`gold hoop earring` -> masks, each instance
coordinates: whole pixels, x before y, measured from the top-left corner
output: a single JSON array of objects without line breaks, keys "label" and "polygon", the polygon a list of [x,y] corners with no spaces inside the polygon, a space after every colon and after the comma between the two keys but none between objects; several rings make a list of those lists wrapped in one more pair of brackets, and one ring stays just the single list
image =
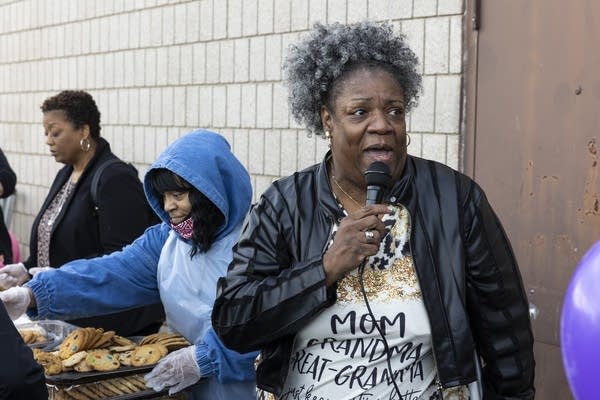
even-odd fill
[{"label": "gold hoop earring", "polygon": [[80,141],[80,145],[81,149],[85,152],[87,152],[90,150],[91,146],[89,139],[83,139],[83,137]]},{"label": "gold hoop earring", "polygon": [[411,138],[410,138],[409,134],[406,134],[407,140],[406,147],[408,147],[409,146],[411,142]]},{"label": "gold hoop earring", "polygon": [[328,140],[328,145],[330,149],[331,147],[331,132],[329,130],[325,130],[324,133],[325,139]]}]

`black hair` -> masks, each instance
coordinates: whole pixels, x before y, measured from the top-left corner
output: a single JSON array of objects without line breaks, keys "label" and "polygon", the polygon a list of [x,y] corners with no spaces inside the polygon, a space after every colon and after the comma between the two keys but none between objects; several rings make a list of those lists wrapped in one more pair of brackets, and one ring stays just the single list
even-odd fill
[{"label": "black hair", "polygon": [[168,191],[174,191],[187,192],[191,205],[191,211],[190,215],[193,222],[192,247],[190,255],[192,257],[199,252],[203,253],[208,251],[214,241],[217,232],[224,222],[224,216],[214,203],[187,181],[171,171],[163,168],[150,170],[149,177],[149,182],[152,188],[153,193],[158,199],[161,207],[164,207],[164,193]]},{"label": "black hair", "polygon": [[66,120],[72,123],[76,129],[80,129],[84,125],[88,125],[90,129],[90,134],[93,139],[98,139],[100,136],[100,113],[92,96],[88,93],[84,91],[65,90],[52,97],[47,98],[40,107],[43,113],[56,110],[62,111],[64,113]]}]

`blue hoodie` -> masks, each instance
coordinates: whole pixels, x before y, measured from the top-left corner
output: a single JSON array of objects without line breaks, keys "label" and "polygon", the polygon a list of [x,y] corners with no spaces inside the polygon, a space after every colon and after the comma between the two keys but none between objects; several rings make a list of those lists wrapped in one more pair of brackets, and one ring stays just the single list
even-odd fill
[{"label": "blue hoodie", "polygon": [[182,137],[171,144],[148,169],[166,168],[185,179],[215,204],[225,217],[216,239],[209,251],[190,257],[191,244],[170,228],[168,215],[161,207],[150,186],[148,173],[144,180],[144,189],[149,203],[163,222],[147,229],[142,236],[118,252],[94,259],[71,261],[60,268],[37,274],[27,285],[33,290],[38,308],[29,314],[33,317],[64,320],[113,312],[162,301],[169,325],[196,345],[196,359],[204,378],[194,390],[192,395],[211,399],[254,398],[254,361],[256,353],[241,355],[225,348],[215,334],[210,324],[210,314],[216,293],[216,280],[225,275],[232,256],[232,248],[237,240],[243,220],[250,206],[252,193],[249,174],[233,154],[227,141],[220,135],[204,130],[197,130]]},{"label": "blue hoodie", "polygon": [[224,223],[217,235],[217,241],[237,229],[245,217],[252,199],[252,192],[250,178],[247,171],[230,150],[230,146],[222,136],[205,130],[197,130],[173,142],[157,159],[150,167],[144,179],[144,190],[147,198],[153,209],[163,222],[169,223],[169,218],[152,191],[149,182],[149,172],[154,169],[164,168],[176,173],[190,183],[216,205],[225,217]]}]

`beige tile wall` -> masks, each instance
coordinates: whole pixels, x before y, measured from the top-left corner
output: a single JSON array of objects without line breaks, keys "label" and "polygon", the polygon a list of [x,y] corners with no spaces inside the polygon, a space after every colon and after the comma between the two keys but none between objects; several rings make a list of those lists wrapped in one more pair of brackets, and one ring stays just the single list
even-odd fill
[{"label": "beige tile wall", "polygon": [[141,173],[172,140],[197,126],[219,131],[229,139],[235,153],[251,172],[256,198],[272,180],[318,161],[328,148],[322,139],[311,137],[290,118],[287,106],[287,93],[281,82],[281,63],[286,47],[315,22],[354,22],[364,19],[389,20],[405,34],[420,60],[424,79],[424,91],[419,106],[409,117],[410,153],[458,167],[460,154],[460,114],[462,66],[462,36],[463,0],[212,0],[190,1],[144,0],[0,0],[0,144],[18,175],[18,193],[12,225],[26,256],[30,227],[59,165],[50,158],[45,147],[39,107],[45,98],[64,89],[85,89],[94,96],[102,114],[102,135],[108,139],[117,155],[136,164]]}]

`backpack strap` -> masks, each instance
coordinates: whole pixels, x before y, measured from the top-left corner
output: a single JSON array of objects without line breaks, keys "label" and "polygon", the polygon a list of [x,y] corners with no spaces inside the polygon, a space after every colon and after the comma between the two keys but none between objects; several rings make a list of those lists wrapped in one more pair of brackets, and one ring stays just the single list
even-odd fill
[{"label": "backpack strap", "polygon": [[104,170],[109,166],[113,164],[120,163],[127,164],[125,165],[130,165],[117,158],[111,158],[101,164],[97,170],[95,171],[92,179],[90,192],[94,208],[94,212],[97,214],[100,208],[98,201],[98,193],[99,181]]}]

